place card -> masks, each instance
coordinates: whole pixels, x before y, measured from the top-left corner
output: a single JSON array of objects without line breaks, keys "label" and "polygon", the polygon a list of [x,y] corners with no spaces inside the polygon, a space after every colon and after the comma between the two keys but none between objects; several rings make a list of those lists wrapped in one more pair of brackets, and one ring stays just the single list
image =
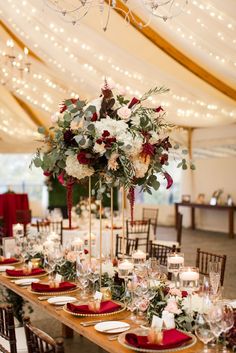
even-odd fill
[{"label": "place card", "polygon": [[154,315],[152,319],[151,327],[154,328],[155,328],[160,331],[162,330],[163,324],[163,319],[158,317],[159,316]]},{"label": "place card", "polygon": [[62,281],[62,274],[61,276],[58,272],[55,277],[55,282],[61,283]]},{"label": "place card", "polygon": [[96,291],[94,295],[94,299],[96,300],[100,300],[101,302],[103,295],[104,294],[98,291]]}]

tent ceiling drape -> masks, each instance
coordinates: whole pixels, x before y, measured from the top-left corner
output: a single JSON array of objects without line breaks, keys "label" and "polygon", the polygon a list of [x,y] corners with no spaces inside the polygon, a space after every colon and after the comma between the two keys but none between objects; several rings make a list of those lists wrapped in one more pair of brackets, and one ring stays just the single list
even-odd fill
[{"label": "tent ceiling drape", "polygon": [[[5,44],[11,33],[20,40],[17,45],[18,51],[23,44],[35,53],[31,58],[32,66],[31,73],[23,83],[9,81],[2,89],[6,98],[1,100],[1,109],[7,98],[11,99],[11,111],[1,113],[0,130],[0,152],[4,142],[13,140],[9,130],[4,129],[3,119],[9,122],[14,120],[14,127],[20,122],[35,135],[36,125],[50,126],[50,115],[55,112],[60,101],[76,94],[89,100],[99,95],[99,88],[105,76],[114,82],[118,88],[125,88],[129,96],[138,95],[156,85],[164,85],[171,88],[171,92],[165,96],[154,97],[150,104],[164,106],[168,112],[168,120],[178,125],[197,128],[236,124],[236,106],[235,101],[198,77],[166,53],[134,27],[126,24],[119,14],[113,10],[107,32],[103,32],[95,12],[86,17],[81,24],[74,26],[70,23],[64,22],[62,17],[45,6],[43,0],[6,0],[0,7],[1,23],[0,30],[0,53],[6,50]],[[162,36],[169,44],[177,49],[235,92],[236,73],[235,44],[235,21],[233,17],[236,7],[234,0],[229,0],[223,6],[220,0],[210,1],[192,0],[189,5],[186,13],[166,23],[154,17],[150,25],[157,34]],[[148,14],[141,1],[130,0],[126,3],[144,20]],[[27,122],[21,118],[23,109]],[[12,111],[17,109],[21,110],[21,115]],[[70,0],[71,4],[78,1]],[[27,143],[28,136],[24,136]]]}]

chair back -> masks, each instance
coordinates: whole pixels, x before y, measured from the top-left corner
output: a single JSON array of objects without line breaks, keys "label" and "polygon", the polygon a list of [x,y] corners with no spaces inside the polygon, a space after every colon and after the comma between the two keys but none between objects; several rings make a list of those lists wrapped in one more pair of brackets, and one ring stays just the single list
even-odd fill
[{"label": "chair back", "polygon": [[25,318],[24,321],[24,325],[25,331],[28,350],[29,353],[64,353],[64,349],[63,340],[55,340],[50,336],[41,330],[36,327],[32,326],[32,325],[29,318]]},{"label": "chair back", "polygon": [[203,251],[199,248],[197,249],[196,262],[196,267],[200,268],[199,269],[199,273],[205,276],[209,276],[209,262],[220,262],[221,264],[221,268],[220,281],[221,287],[223,284],[224,280],[225,268],[226,264],[226,260],[227,256],[225,255],[219,255]]},{"label": "chair back", "polygon": [[40,232],[45,233],[54,232],[60,236],[60,241],[62,245],[63,239],[63,221],[37,221],[37,231]]},{"label": "chair back", "polygon": [[[124,256],[127,257],[131,257],[133,252],[138,249],[139,240],[138,238],[132,239],[125,237],[124,240]],[[118,259],[121,259],[123,256],[123,237],[117,234],[116,237],[116,241],[115,254]]]},{"label": "chair back", "polygon": [[146,252],[148,252],[148,248],[150,233],[150,227],[151,221],[150,219],[148,220],[139,220],[131,221],[127,220],[126,223],[126,232],[127,238],[133,238],[131,239],[138,238],[139,242],[139,247],[144,247]]},{"label": "chair back", "polygon": [[178,242],[179,246],[181,246],[182,240],[182,228],[183,214],[179,213],[177,215],[177,237],[176,241]]},{"label": "chair back", "polygon": [[[171,246],[168,246],[160,244],[153,244],[150,240],[149,245],[149,256],[157,258],[159,261],[160,265],[165,266],[167,266],[167,256],[169,253],[176,252],[177,250],[175,245]],[[178,250],[179,252],[179,249]]]},{"label": "chair back", "polygon": [[31,223],[32,215],[32,211],[30,210],[16,210],[16,222],[22,224],[23,224],[24,228],[24,236],[28,235],[27,234],[27,225]]},{"label": "chair back", "polygon": [[157,208],[143,208],[142,211],[142,219],[145,220],[151,220],[151,225],[153,226],[154,234],[156,234],[156,233],[158,218],[159,209]]},{"label": "chair back", "polygon": [[12,305],[8,304],[1,304],[0,307],[0,335],[1,337],[9,342],[10,350],[10,352],[8,352],[0,343],[0,351],[6,353],[13,353],[17,353],[16,339],[14,321],[13,309]]}]

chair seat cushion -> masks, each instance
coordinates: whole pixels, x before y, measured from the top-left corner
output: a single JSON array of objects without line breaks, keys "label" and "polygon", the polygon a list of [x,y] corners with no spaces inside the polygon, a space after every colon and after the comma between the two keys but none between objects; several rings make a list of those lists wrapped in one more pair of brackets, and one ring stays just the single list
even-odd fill
[{"label": "chair seat cushion", "polygon": [[175,241],[171,241],[170,239],[170,241],[166,240],[157,240],[153,241],[153,244],[158,244],[172,247],[173,246],[175,245],[177,249],[178,247],[179,249],[179,243]]},{"label": "chair seat cushion", "polygon": [[[17,345],[17,353],[28,353],[27,345],[26,340],[25,334],[24,327],[20,327],[15,329]],[[4,347],[6,350],[10,352],[10,346],[8,341],[1,337],[0,338],[0,345]]]}]

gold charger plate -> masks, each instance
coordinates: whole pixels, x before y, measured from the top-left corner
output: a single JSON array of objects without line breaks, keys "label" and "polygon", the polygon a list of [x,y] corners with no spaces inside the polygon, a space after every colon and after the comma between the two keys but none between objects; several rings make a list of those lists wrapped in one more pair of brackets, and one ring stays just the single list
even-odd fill
[{"label": "gold charger plate", "polygon": [[[55,292],[43,292],[35,291],[31,290],[31,287],[27,287],[29,288],[27,289],[30,293],[42,296],[46,295],[49,296],[54,296],[68,294],[72,293],[79,290],[80,289],[77,285],[77,287],[70,290],[63,291],[59,292],[53,291]],[[45,282],[44,284],[46,284]]]},{"label": "gold charger plate", "polygon": [[121,305],[121,308],[113,312],[107,313],[101,313],[103,314],[98,313],[90,314],[74,313],[67,309],[67,305],[66,303],[63,307],[63,309],[65,312],[74,316],[83,317],[101,317],[108,316],[116,314],[123,312],[126,308],[124,304],[120,302],[116,301],[112,301],[115,303]]},{"label": "gold charger plate", "polygon": [[125,337],[127,333],[134,333],[140,335],[147,335],[148,331],[148,330],[140,328],[136,328],[138,329],[133,329],[125,332],[119,335],[118,338],[118,342],[123,346],[127,348],[138,352],[154,353],[158,353],[177,352],[189,348],[195,345],[197,341],[197,339],[192,333],[186,332],[179,330],[180,331],[191,337],[191,340],[184,342],[181,346],[170,348],[157,350],[151,349],[137,348],[131,345],[126,342]]},{"label": "gold charger plate", "polygon": [[38,274],[31,274],[23,276],[10,276],[5,273],[4,272],[3,276],[10,279],[22,279],[26,278],[39,277],[43,277],[48,275],[48,273],[46,272],[44,273],[36,275]]}]

